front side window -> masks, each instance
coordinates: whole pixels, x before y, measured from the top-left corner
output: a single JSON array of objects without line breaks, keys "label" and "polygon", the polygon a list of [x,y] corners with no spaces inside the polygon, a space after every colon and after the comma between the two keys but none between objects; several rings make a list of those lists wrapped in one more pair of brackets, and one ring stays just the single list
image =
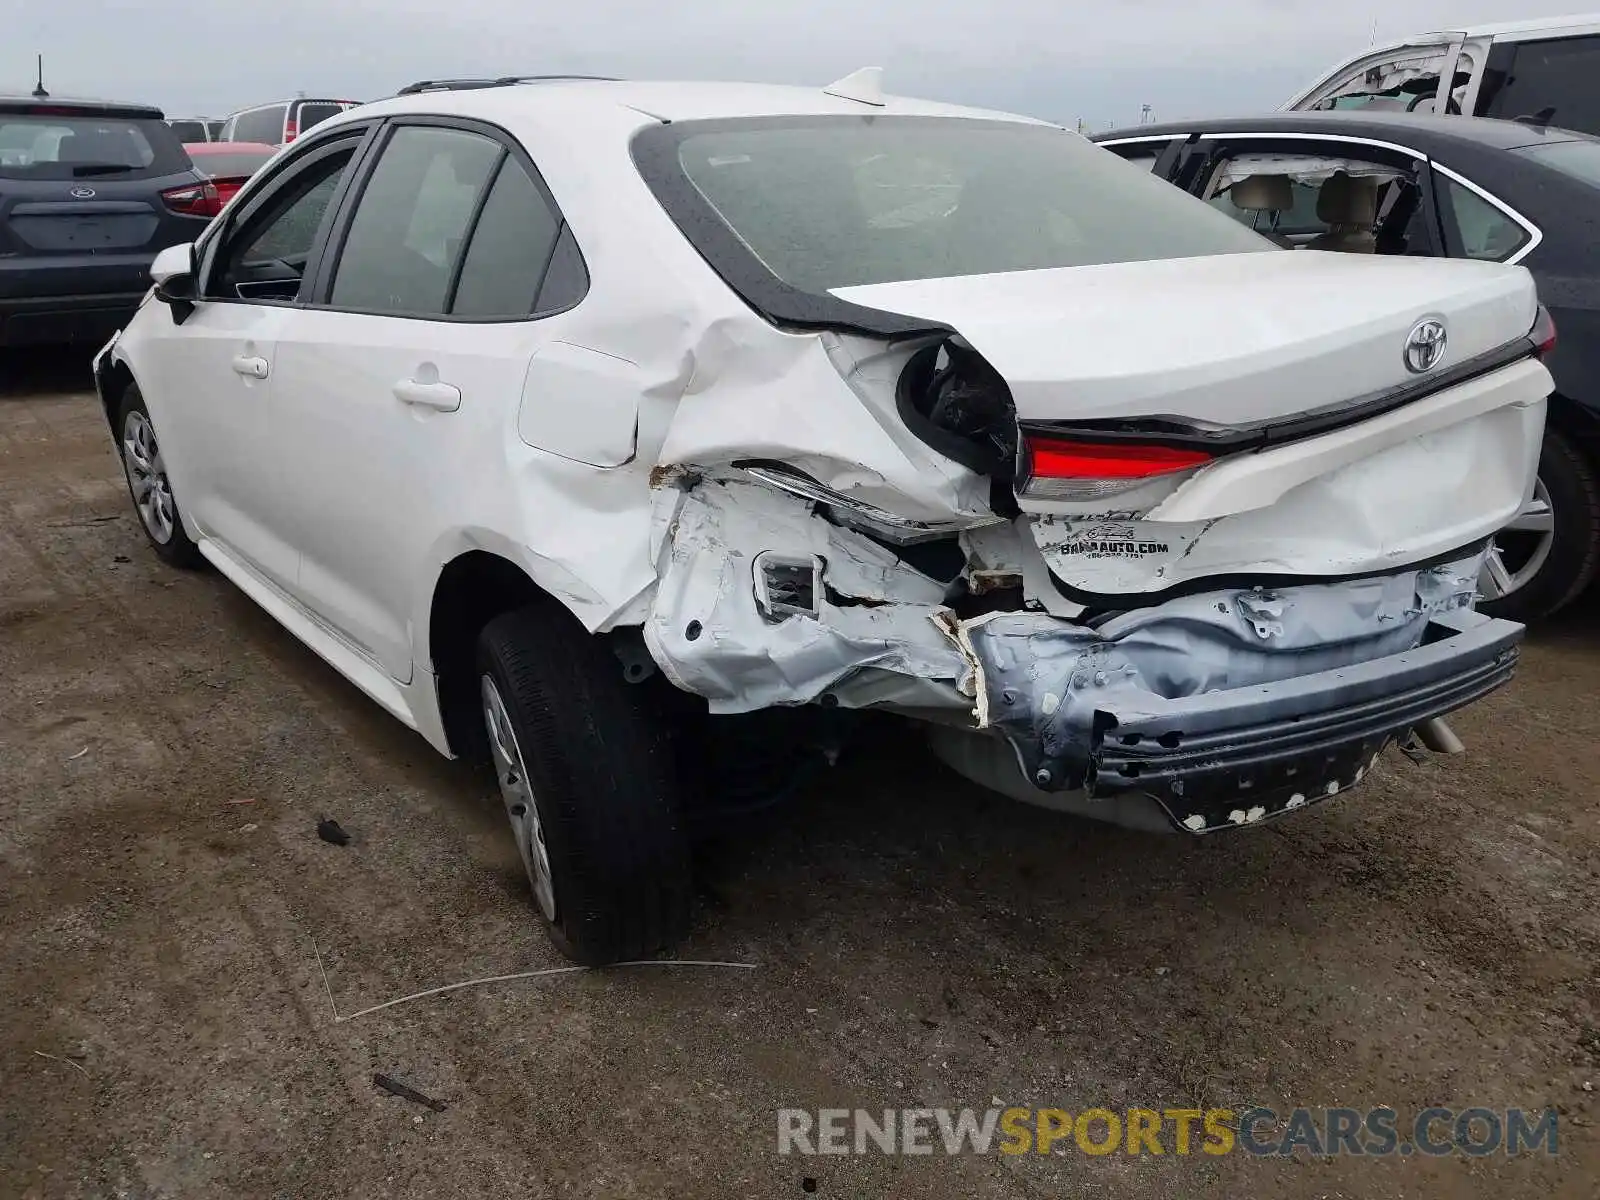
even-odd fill
[{"label": "front side window", "polygon": [[1460,254],[1465,257],[1493,261],[1502,261],[1510,257],[1530,239],[1530,233],[1502,209],[1469,188],[1449,178],[1442,178],[1442,193],[1452,215],[1456,239]]},{"label": "front side window", "polygon": [[792,288],[815,293],[848,286],[987,273],[1270,250],[1272,244],[1161,180],[1078,136],[1054,127],[959,118],[760,118],[675,127],[676,158],[663,169],[652,155],[635,153],[648,182],[688,234],[696,217],[670,198],[684,180],[767,272]]},{"label": "front side window", "polygon": [[495,139],[458,129],[426,126],[403,126],[394,131],[365,185],[351,221],[336,270],[330,301],[334,306],[368,312],[439,316],[446,312],[453,275],[480,198],[494,177],[504,151]]},{"label": "front side window", "polygon": [[229,235],[220,252],[216,281],[208,289],[212,294],[250,299],[295,300],[319,231],[337,189],[354,156],[355,143],[331,154],[282,181],[274,191],[262,192],[266,203],[247,223]]}]

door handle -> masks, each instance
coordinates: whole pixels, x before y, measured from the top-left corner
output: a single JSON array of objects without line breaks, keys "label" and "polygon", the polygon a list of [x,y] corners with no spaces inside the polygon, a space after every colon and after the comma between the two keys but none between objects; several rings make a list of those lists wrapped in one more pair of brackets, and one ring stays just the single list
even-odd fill
[{"label": "door handle", "polygon": [[460,389],[450,384],[439,382],[425,383],[412,379],[406,379],[394,384],[393,395],[403,403],[447,412],[459,410],[462,396]]},{"label": "door handle", "polygon": [[231,363],[232,369],[235,373],[245,378],[264,379],[268,377],[269,371],[269,365],[266,359],[258,356],[238,355],[233,358]]}]

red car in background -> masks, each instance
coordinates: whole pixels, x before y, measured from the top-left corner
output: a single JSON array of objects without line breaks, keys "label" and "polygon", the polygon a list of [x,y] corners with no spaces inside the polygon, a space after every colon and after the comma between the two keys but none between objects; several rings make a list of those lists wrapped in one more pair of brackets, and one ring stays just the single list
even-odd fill
[{"label": "red car in background", "polygon": [[227,203],[249,178],[277,152],[277,147],[261,143],[243,142],[205,142],[185,144],[185,148],[196,169],[214,185],[218,194],[218,209]]}]

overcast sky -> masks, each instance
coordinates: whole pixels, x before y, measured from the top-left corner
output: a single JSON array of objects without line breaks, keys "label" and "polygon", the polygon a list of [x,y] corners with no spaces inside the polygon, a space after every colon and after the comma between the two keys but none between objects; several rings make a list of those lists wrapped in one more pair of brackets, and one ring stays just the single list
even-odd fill
[{"label": "overcast sky", "polygon": [[109,6],[102,0],[0,0],[0,91],[32,86],[34,50],[45,54],[46,86],[56,92],[158,103],[171,115],[221,115],[247,104],[298,93],[373,100],[414,79],[441,76],[579,72],[642,78],[731,78],[821,85],[863,65],[882,65],[888,91],[1019,111],[1066,123],[1082,117],[1094,128],[1135,123],[1145,102],[1162,118],[1270,109],[1336,61],[1378,39],[1469,23],[1559,13],[1570,9],[1493,0],[1371,0],[1361,2],[1111,0],[672,0],[583,0],[562,4],[515,0],[153,0]]}]

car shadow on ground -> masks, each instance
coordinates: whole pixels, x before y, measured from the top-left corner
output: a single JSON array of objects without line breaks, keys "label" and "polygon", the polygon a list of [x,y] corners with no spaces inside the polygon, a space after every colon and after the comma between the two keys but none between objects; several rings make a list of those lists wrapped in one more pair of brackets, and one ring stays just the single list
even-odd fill
[{"label": "car shadow on ground", "polygon": [[0,400],[26,398],[48,393],[53,394],[89,391],[93,389],[92,360],[99,347],[83,345],[79,346],[30,348],[0,348]]}]

